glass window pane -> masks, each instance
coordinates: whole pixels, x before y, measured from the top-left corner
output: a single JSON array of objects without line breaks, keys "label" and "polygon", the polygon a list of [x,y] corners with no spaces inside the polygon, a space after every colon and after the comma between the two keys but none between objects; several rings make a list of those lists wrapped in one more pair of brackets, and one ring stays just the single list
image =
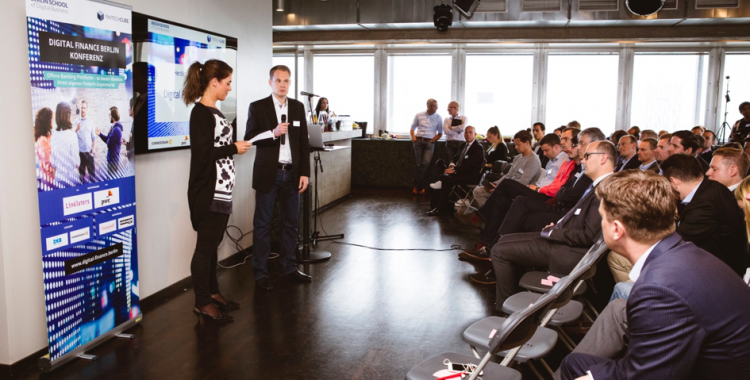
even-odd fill
[{"label": "glass window pane", "polygon": [[631,115],[631,125],[639,126],[641,130],[648,129],[656,131],[665,130],[672,132],[679,130],[689,130],[694,126],[703,124],[700,111],[705,109],[704,105],[706,90],[706,79],[705,70],[708,64],[707,59],[703,58],[703,68],[701,68],[701,55],[670,55],[636,54],[634,60],[633,89]]},{"label": "glass window pane", "polygon": [[616,114],[618,69],[619,59],[617,55],[549,55],[548,60],[548,71],[546,103],[546,120],[547,130],[550,131],[573,120],[578,121],[584,129],[590,127],[599,127],[607,136],[615,130]]},{"label": "glass window pane", "polygon": [[[329,109],[339,115],[350,115],[354,121],[365,121],[369,122],[368,128],[372,129],[374,96],[374,56],[314,56],[314,93],[327,98],[329,102]],[[317,105],[318,98],[313,98],[313,108]]]},{"label": "glass window pane", "polygon": [[725,98],[727,87],[727,78],[724,79],[724,87],[721,96],[720,123],[724,121],[725,105],[727,113],[726,120],[729,126],[725,133],[728,141],[731,128],[737,120],[741,119],[742,115],[739,112],[739,105],[743,102],[750,101],[750,72],[748,69],[750,66],[750,54],[727,54],[725,60],[724,75],[730,77],[729,81],[730,101],[727,106]]},{"label": "glass window pane", "polygon": [[[433,56],[389,56],[389,64],[388,129],[390,133],[408,134],[415,115],[426,110],[426,101],[432,97],[438,101],[438,115],[447,116],[447,106],[451,99],[452,56],[447,55]],[[379,125],[375,129],[381,129]]]},{"label": "glass window pane", "polygon": [[513,136],[517,131],[531,127],[532,123],[531,117],[533,81],[533,55],[468,55],[466,59],[466,85],[465,104],[462,108],[460,114],[466,114],[470,125],[474,126],[478,133],[485,134],[490,127],[497,125],[504,136]]},{"label": "glass window pane", "polygon": [[[290,77],[292,82],[288,93],[288,97],[300,99],[296,94],[297,88],[295,81],[294,83],[295,72],[294,59],[294,55],[285,55],[281,56],[274,56],[272,60],[272,66],[280,65],[284,65],[290,68],[291,73]],[[304,57],[301,53],[297,59],[299,70],[299,75],[298,80],[301,87],[304,87],[305,80]],[[270,86],[269,88],[269,94],[270,92]]]}]

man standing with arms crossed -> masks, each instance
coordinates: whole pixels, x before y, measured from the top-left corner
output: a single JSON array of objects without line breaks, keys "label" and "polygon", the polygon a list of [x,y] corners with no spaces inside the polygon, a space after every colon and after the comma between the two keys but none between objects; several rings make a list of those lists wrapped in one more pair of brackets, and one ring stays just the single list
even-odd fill
[{"label": "man standing with arms crossed", "polygon": [[438,106],[436,99],[429,99],[427,102],[427,110],[416,115],[410,130],[411,137],[414,147],[417,171],[413,190],[413,194],[424,194],[428,183],[427,176],[427,170],[431,162],[434,151],[434,143],[442,137],[441,131],[443,124],[441,116],[436,113]]},{"label": "man standing with arms crossed", "polygon": [[311,277],[297,269],[296,259],[299,211],[299,195],[305,191],[308,185],[310,171],[308,134],[304,107],[301,102],[287,97],[290,84],[290,71],[288,67],[281,65],[271,68],[269,84],[273,95],[250,104],[245,137],[246,141],[266,131],[273,131],[273,138],[257,140],[254,144],[257,148],[255,160],[252,188],[256,190],[256,206],[254,218],[254,245],[252,264],[255,276],[256,288],[268,291],[273,289],[268,277],[267,262],[270,252],[272,218],[275,200],[279,199],[283,221],[282,238],[279,259],[283,274],[292,283],[308,283],[312,281]]}]

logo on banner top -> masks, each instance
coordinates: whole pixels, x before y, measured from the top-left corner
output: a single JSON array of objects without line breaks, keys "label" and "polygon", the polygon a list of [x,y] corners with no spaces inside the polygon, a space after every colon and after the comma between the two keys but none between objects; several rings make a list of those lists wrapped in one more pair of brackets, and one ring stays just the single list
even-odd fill
[{"label": "logo on banner top", "polygon": [[211,35],[207,35],[207,40],[210,44],[211,40]]},{"label": "logo on banner top", "polygon": [[105,19],[122,23],[127,23],[131,22],[129,18],[112,15],[103,14],[105,13],[101,10],[97,12],[97,17],[100,21],[104,21],[104,19]]},{"label": "logo on banner top", "polygon": [[119,195],[119,186],[111,189],[94,192],[94,196],[95,208],[107,207],[118,204],[120,202]]}]

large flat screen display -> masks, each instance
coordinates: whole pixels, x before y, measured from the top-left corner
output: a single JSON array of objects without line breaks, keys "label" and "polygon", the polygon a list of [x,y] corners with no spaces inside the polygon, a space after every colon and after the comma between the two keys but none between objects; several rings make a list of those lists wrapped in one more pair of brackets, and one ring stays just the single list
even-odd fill
[{"label": "large flat screen display", "polygon": [[[237,39],[230,37],[142,14],[134,13],[133,19],[135,59],[134,70],[134,98],[133,105],[136,153],[143,153],[186,148],[190,146],[189,120],[193,105],[186,106],[182,98],[183,85],[190,65],[197,61],[202,63],[210,59],[220,59],[233,68],[236,77],[237,47]],[[230,122],[236,118],[236,91],[231,91],[225,101],[217,102],[217,107]]]}]

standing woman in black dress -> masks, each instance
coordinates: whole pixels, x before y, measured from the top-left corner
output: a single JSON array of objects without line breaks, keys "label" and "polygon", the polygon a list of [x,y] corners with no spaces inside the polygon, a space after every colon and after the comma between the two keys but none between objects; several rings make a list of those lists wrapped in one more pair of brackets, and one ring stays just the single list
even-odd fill
[{"label": "standing woman in black dress", "polygon": [[217,249],[222,240],[232,209],[232,192],[235,182],[235,167],[233,155],[246,153],[251,145],[248,141],[233,142],[232,127],[216,107],[216,102],[225,100],[231,88],[233,69],[221,60],[208,60],[203,64],[196,62],[191,65],[184,83],[183,100],[188,105],[195,103],[190,119],[191,156],[188,192],[188,198],[192,225],[197,234],[197,241],[191,265],[195,296],[195,307],[193,311],[198,317],[221,323],[231,322],[232,318],[224,312],[239,309],[239,304],[225,299],[220,293],[216,274],[217,268]]}]

